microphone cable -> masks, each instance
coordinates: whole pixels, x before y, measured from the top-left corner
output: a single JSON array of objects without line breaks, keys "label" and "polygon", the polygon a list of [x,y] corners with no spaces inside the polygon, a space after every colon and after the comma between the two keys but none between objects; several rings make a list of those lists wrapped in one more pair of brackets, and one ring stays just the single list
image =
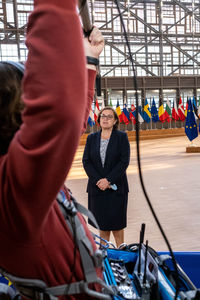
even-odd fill
[{"label": "microphone cable", "polygon": [[86,4],[86,1],[88,0],[80,0],[82,1],[79,0],[79,13],[81,16],[81,13],[83,10]]},{"label": "microphone cable", "polygon": [[136,107],[136,138],[137,158],[138,168],[141,187],[151,212],[164,239],[166,243],[170,253],[172,260],[175,272],[176,290],[175,296],[175,300],[177,299],[180,288],[179,282],[179,278],[178,269],[175,257],[170,244],[164,231],[158,218],[152,205],[148,195],[144,184],[141,166],[140,152],[139,139],[139,130],[138,112],[139,114],[138,107],[138,85],[136,73],[132,55],[129,42],[127,33],[123,19],[118,0],[114,0],[115,3],[117,7],[120,20],[124,33],[124,35],[126,43],[128,50],[129,58],[131,62],[133,73],[133,85],[135,89]]}]

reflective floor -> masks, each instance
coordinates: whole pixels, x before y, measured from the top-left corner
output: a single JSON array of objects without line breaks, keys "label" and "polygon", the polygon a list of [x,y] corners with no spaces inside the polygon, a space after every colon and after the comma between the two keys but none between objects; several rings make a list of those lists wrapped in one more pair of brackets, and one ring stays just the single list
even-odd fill
[{"label": "reflective floor", "polygon": [[[140,145],[142,172],[144,182],[146,190],[156,214],[169,241],[174,251],[200,251],[200,182],[199,178],[200,164],[200,153],[186,153],[186,148],[190,143],[186,136],[162,139],[141,141]],[[161,251],[168,250],[165,242],[151,213],[148,205],[145,199],[139,180],[136,156],[136,146],[135,142],[131,142],[131,159],[128,171],[128,178],[130,191],[129,195],[128,214],[128,225],[125,231],[125,243],[131,243],[138,242],[141,223],[145,223],[146,227],[145,240],[148,240],[150,246]],[[72,190],[73,194],[78,201],[87,207],[87,196],[86,191],[87,177],[82,166],[82,155],[84,147],[80,146],[77,151],[70,173],[66,182],[68,187]],[[197,146],[200,146],[200,140],[198,137],[194,142]],[[114,242],[113,236],[110,241]]]}]

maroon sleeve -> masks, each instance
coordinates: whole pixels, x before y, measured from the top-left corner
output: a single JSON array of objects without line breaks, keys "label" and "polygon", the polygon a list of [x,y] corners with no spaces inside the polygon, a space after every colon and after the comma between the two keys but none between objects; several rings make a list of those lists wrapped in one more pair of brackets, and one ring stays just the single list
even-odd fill
[{"label": "maroon sleeve", "polygon": [[83,126],[82,130],[82,134],[84,133],[87,127],[87,124],[90,111],[94,95],[94,88],[96,76],[96,71],[94,71],[90,69],[88,69],[88,91],[87,104],[85,113]]},{"label": "maroon sleeve", "polygon": [[9,228],[16,234],[21,232],[22,228],[24,236],[35,234],[40,229],[51,206],[70,169],[79,140],[84,120],[87,103],[87,76],[80,23],[76,8],[76,0],[36,0],[34,11],[29,19],[26,42],[29,52],[23,84],[25,108],[23,115],[23,124],[11,143],[7,154],[0,162],[0,187],[2,198],[0,205],[1,224],[9,224]]}]

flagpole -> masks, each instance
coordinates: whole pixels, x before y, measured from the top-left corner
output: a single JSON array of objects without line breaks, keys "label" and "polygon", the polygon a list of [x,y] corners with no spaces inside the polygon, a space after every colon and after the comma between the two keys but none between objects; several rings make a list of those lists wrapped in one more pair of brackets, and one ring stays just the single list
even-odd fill
[{"label": "flagpole", "polygon": [[[150,125],[150,130],[152,130],[152,116],[151,114]],[[150,107],[152,107],[151,96],[150,98]]]},{"label": "flagpole", "polygon": [[171,101],[169,102],[170,106],[170,113],[171,111],[170,120],[170,130],[172,127],[172,122],[171,124],[172,120],[172,114]]}]

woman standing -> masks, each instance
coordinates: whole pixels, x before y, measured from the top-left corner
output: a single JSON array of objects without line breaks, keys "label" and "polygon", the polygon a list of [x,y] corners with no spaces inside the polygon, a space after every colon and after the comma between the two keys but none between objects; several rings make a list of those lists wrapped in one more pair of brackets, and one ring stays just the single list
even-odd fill
[{"label": "woman standing", "polygon": [[129,164],[130,156],[130,147],[127,135],[125,132],[117,130],[119,120],[115,110],[110,107],[106,107],[100,111],[97,122],[100,124],[101,130],[88,136],[83,156],[83,166],[89,178],[87,187],[88,197],[88,207],[93,213],[96,219],[100,229],[100,237],[109,241],[111,230],[114,236],[117,247],[124,242],[124,229],[127,224],[127,211],[128,193],[129,191],[126,170]]}]

